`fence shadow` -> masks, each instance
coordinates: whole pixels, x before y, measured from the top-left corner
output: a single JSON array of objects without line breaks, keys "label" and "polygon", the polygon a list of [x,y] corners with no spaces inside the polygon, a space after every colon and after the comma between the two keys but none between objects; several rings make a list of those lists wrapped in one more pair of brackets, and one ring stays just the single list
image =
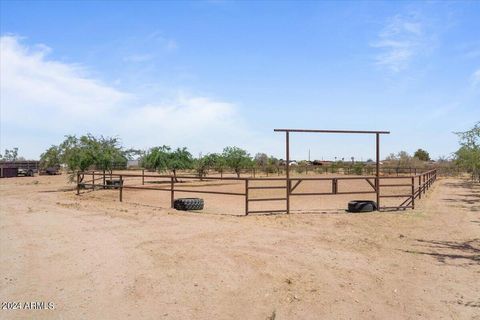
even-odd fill
[{"label": "fence shadow", "polygon": [[414,254],[428,255],[435,258],[439,262],[443,264],[450,264],[450,262],[463,261],[464,259],[466,265],[480,265],[480,238],[476,238],[474,239],[462,242],[456,241],[450,241],[432,240],[416,239],[415,246],[422,247],[422,250],[401,250],[401,251]]},{"label": "fence shadow", "polygon": [[[480,185],[471,181],[462,181],[460,182],[445,182],[444,186],[455,188],[463,188],[471,190],[474,190],[478,187],[480,187]],[[480,189],[478,189],[476,190],[480,190]]]}]

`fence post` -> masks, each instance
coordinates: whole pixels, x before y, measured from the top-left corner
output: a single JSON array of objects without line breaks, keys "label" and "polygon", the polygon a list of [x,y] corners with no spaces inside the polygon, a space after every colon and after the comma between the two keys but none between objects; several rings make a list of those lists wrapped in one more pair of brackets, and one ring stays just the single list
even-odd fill
[{"label": "fence post", "polygon": [[142,185],[144,185],[144,170],[146,169],[142,169]]},{"label": "fence post", "polygon": [[107,188],[106,187],[106,177],[105,174],[106,176],[106,172],[104,169],[103,172],[103,189]]},{"label": "fence post", "polygon": [[77,195],[81,194],[80,193],[80,174],[81,173],[77,172]]},{"label": "fence post", "polygon": [[422,190],[425,195],[426,191],[426,176],[424,172],[422,175],[423,184],[422,185]]},{"label": "fence post", "polygon": [[411,177],[411,189],[412,205],[412,209],[416,208],[415,207],[415,181],[414,177]]},{"label": "fence post", "polygon": [[123,178],[121,174],[120,177],[120,182],[119,195],[119,199],[121,203],[123,200]]},{"label": "fence post", "polygon": [[248,208],[249,202],[249,180],[248,177],[245,181],[245,215],[247,216],[249,213],[249,206]]},{"label": "fence post", "polygon": [[421,176],[419,176],[418,179],[419,186],[418,189],[418,195],[419,199],[421,199],[422,189]]},{"label": "fence post", "polygon": [[171,177],[170,185],[171,191],[171,208],[174,208],[174,179],[175,178]]},{"label": "fence post", "polygon": [[94,192],[95,188],[95,171],[92,171],[92,189]]},{"label": "fence post", "polygon": [[337,194],[338,188],[337,182],[338,182],[336,178],[333,178],[332,181],[332,192],[333,194]]}]

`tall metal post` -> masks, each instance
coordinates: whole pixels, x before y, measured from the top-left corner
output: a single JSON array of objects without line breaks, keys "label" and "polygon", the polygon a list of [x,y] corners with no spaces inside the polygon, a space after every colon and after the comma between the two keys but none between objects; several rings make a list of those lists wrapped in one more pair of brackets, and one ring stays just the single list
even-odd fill
[{"label": "tall metal post", "polygon": [[421,176],[418,176],[418,193],[419,199],[421,199],[422,191],[421,186],[422,188],[422,185]]},{"label": "tall metal post", "polygon": [[290,132],[286,131],[286,210],[288,215],[290,212],[290,163],[289,137],[289,133]]},{"label": "tall metal post", "polygon": [[248,177],[245,181],[245,215],[247,216],[249,212],[249,194],[248,196],[249,188],[249,182]]},{"label": "tall metal post", "polygon": [[414,192],[415,188],[414,186],[415,184],[415,178],[413,177],[411,177],[411,189],[412,205],[412,209],[415,209],[415,190]]},{"label": "tall metal post", "polygon": [[120,182],[119,199],[121,203],[123,200],[123,178],[121,174],[120,176]]},{"label": "tall metal post", "polygon": [[170,185],[171,189],[171,208],[174,208],[174,177],[171,177]]},{"label": "tall metal post", "polygon": [[376,179],[375,177],[376,183],[376,197],[377,207],[379,210],[380,206],[380,184],[379,175],[380,167],[379,169],[380,159],[380,134],[378,133],[376,133]]}]

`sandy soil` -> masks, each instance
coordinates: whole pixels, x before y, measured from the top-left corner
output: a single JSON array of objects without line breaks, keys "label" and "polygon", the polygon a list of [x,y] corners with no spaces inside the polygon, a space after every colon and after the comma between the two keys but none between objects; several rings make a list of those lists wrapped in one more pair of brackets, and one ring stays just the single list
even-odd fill
[{"label": "sandy soil", "polygon": [[5,179],[0,180],[0,301],[43,301],[55,303],[55,310],[0,310],[1,319],[57,319],[480,319],[480,186],[473,186],[464,180],[440,179],[412,212],[351,214],[327,208],[331,203],[325,202],[325,211],[308,211],[313,204],[302,198],[306,208],[299,214],[243,217],[216,212],[225,204],[234,208],[244,205],[241,197],[207,197],[207,213],[186,213],[162,208],[168,201],[169,193],[127,190],[124,203],[118,202],[118,193],[111,191],[88,192],[78,197],[69,189],[63,176]]}]

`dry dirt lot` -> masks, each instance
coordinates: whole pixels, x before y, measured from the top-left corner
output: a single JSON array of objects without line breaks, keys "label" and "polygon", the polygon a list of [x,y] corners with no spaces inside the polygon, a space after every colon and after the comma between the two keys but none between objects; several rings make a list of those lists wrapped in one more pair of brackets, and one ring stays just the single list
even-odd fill
[{"label": "dry dirt lot", "polygon": [[480,319],[480,187],[459,179],[439,179],[415,210],[398,213],[349,214],[329,208],[329,201],[318,199],[325,207],[321,210],[307,210],[319,206],[312,200],[303,203],[307,209],[295,214],[241,217],[217,212],[224,206],[238,207],[243,204],[242,198],[204,196],[211,209],[204,213],[186,213],[160,207],[168,204],[168,193],[128,190],[123,203],[118,202],[118,193],[113,191],[90,192],[77,196],[69,189],[64,176],[50,177],[0,179],[0,297],[2,302],[46,301],[55,303],[55,310],[0,310],[1,319]]}]

